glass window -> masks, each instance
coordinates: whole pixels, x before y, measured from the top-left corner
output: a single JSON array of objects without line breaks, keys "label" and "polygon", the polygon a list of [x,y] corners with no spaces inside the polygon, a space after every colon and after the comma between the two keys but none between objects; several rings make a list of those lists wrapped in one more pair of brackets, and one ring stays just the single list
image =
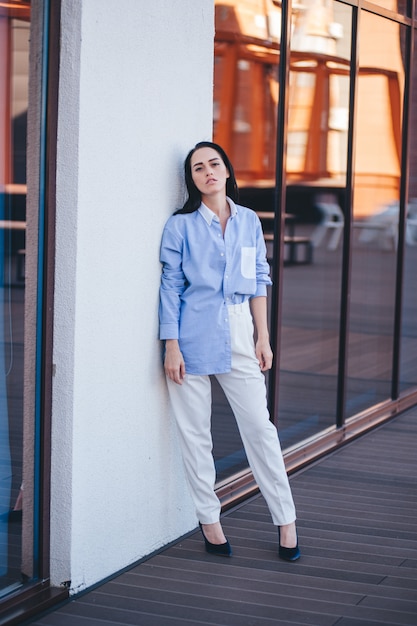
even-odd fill
[{"label": "glass window", "polygon": [[287,180],[290,185],[299,182],[304,185],[314,181],[315,186],[344,186],[346,181],[349,84],[351,9],[334,2],[334,13],[327,11],[323,18],[322,35],[311,36],[315,32],[309,20],[309,13],[314,14],[314,7],[294,15],[291,49],[287,153]]},{"label": "glass window", "polygon": [[414,139],[417,135],[417,48],[414,46],[414,54],[413,75],[411,80],[412,88],[410,111],[410,125],[408,134],[410,138],[409,147],[409,199],[406,212],[406,222],[405,245],[403,290],[403,307],[400,376],[400,387],[403,392],[413,386],[417,385],[417,299],[416,278],[417,256],[417,143]]},{"label": "glass window", "polygon": [[318,11],[316,2],[303,2],[303,9],[293,14],[290,63],[287,164],[287,188],[285,212],[284,258],[279,390],[279,432],[283,446],[288,447],[335,424],[337,398],[341,275],[345,205],[349,88],[350,46],[352,11],[350,7],[336,2],[327,4]]},{"label": "glass window", "polygon": [[346,415],[350,416],[390,397],[392,372],[397,243],[398,239],[402,113],[404,86],[404,54],[401,26],[390,20],[362,11],[360,18],[360,49],[357,94],[356,147],[354,182],[353,237],[348,359],[347,398]]},{"label": "glass window", "polygon": [[[347,189],[351,52],[353,7],[338,1],[320,2],[308,0],[292,5],[285,156],[285,205],[276,208],[275,170],[276,138],[281,139],[275,120],[279,101],[279,32],[281,20],[280,3],[265,3],[274,14],[259,10],[262,3],[253,0],[226,2],[216,1],[216,26],[214,92],[214,139],[226,148],[235,166],[243,203],[257,211],[263,224],[269,259],[273,261],[274,250],[283,249],[281,293],[281,325],[276,334],[280,337],[277,405],[275,409],[282,445],[287,449],[335,425],[338,403],[341,296],[349,285],[342,285],[342,254],[351,254],[349,311],[345,416],[349,417],[390,397],[392,376],[395,289],[397,263],[402,117],[406,26],[364,10],[359,13],[359,73],[356,83],[356,103],[353,206]],[[402,389],[417,383],[416,290],[411,287],[415,272],[414,211],[417,195],[415,157],[411,144],[410,195],[407,212],[407,235],[401,373]],[[215,455],[219,479],[247,466],[247,461],[228,405],[214,382],[213,426]],[[274,246],[275,210],[284,224],[281,246]],[[345,223],[352,223],[351,250],[343,250]],[[389,5],[384,1],[377,5],[405,14],[406,1]],[[279,322],[270,318],[270,326]]]},{"label": "glass window", "polygon": [[23,374],[25,283],[26,176],[26,135],[28,92],[28,71],[30,11],[27,1],[0,4],[0,123],[1,127],[0,170],[0,597],[18,587],[22,581],[22,560],[22,504],[24,489],[22,478],[23,454]]},{"label": "glass window", "polygon": [[409,16],[410,14],[411,3],[407,0],[369,0],[374,4],[379,5],[377,6],[383,8],[405,16]]},{"label": "glass window", "polygon": [[[257,210],[263,220],[262,213],[269,213],[268,226],[273,223],[277,121],[279,45],[281,9],[269,3],[237,1],[226,3],[216,0],[216,27],[214,73],[214,140],[225,148],[232,161],[240,190],[240,203]],[[212,431],[218,482],[247,467],[247,459],[232,412],[218,383],[212,378],[213,400]]]}]

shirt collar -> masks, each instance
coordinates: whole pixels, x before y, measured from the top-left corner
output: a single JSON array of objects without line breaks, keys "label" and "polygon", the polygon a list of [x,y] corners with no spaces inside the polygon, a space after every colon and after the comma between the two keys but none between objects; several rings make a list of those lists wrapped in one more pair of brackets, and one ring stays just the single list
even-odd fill
[{"label": "shirt collar", "polygon": [[[198,211],[210,226],[215,217],[217,221],[217,215],[212,211],[203,203],[201,203]],[[237,206],[231,198],[225,197],[229,205],[231,213],[231,218],[235,217],[237,213]]]}]

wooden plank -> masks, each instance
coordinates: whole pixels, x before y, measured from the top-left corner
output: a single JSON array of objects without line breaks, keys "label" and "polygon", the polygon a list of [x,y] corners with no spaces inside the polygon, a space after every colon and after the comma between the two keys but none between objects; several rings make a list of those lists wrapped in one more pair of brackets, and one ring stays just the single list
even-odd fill
[{"label": "wooden plank", "polygon": [[119,624],[149,626],[166,625],[267,626],[318,624],[322,626],[415,625],[417,612],[417,539],[415,529],[415,515],[417,500],[417,461],[414,449],[417,432],[417,407],[353,442],[290,478],[298,512],[298,528],[302,557],[298,563],[283,562],[277,558],[277,533],[262,495],[257,495],[224,515],[223,526],[234,550],[233,559],[222,559],[206,553],[198,530],[152,558],[33,622],[35,626],[115,626]]}]

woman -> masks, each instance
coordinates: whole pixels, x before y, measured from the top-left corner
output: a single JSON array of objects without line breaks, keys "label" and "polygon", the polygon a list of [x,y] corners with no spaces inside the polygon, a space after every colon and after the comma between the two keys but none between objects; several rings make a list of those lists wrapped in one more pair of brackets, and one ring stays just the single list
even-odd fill
[{"label": "woman", "polygon": [[276,430],[269,418],[263,372],[271,368],[273,357],[269,342],[266,299],[267,285],[271,284],[261,224],[255,212],[237,204],[237,186],[232,166],[222,147],[210,142],[200,142],[192,149],[185,160],[185,180],[189,196],[183,208],[170,217],[164,229],[161,247],[162,276],[160,294],[160,338],[165,341],[164,365],[172,408],[176,419],[185,467],[207,552],[230,557],[233,552],[220,524],[220,503],[214,491],[215,469],[212,453],[211,422],[211,386],[209,375],[215,375],[223,389],[235,415],[250,466],[279,532],[279,557],[292,562],[300,557],[295,524],[295,509]]}]

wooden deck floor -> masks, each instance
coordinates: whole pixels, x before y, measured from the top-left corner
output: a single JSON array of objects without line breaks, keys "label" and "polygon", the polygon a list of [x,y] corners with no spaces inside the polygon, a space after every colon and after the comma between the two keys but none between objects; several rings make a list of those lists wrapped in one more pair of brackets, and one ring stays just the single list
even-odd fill
[{"label": "wooden deck floor", "polygon": [[224,559],[206,554],[198,530],[183,538],[175,544],[124,573],[29,623],[39,626],[115,626],[119,625],[152,626],[214,625],[234,626],[311,625],[319,626],[416,625],[417,621],[417,407],[290,477],[298,512],[298,527],[302,558],[296,564],[279,561],[276,554],[277,537],[263,498],[259,494],[223,516],[223,525],[235,551],[232,559]]}]

